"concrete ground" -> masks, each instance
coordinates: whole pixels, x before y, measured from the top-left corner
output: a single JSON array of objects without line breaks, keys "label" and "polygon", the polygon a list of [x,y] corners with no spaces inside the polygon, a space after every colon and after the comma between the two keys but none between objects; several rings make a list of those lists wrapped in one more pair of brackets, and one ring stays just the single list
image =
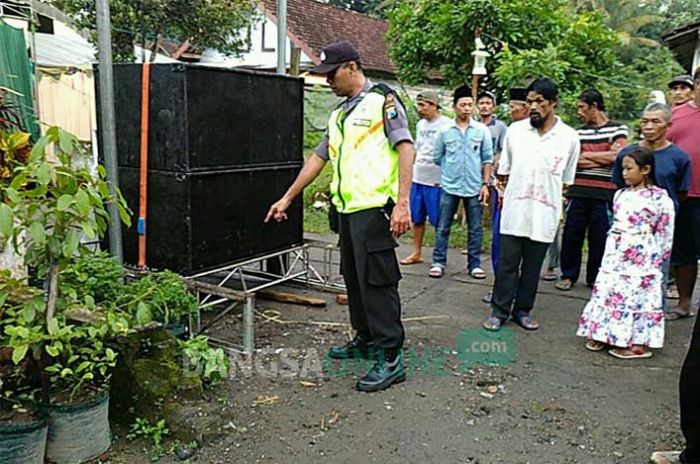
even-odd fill
[{"label": "concrete ground", "polygon": [[[648,360],[622,361],[605,354],[585,351],[582,340],[574,335],[577,320],[591,290],[580,284],[566,294],[556,290],[551,282],[541,282],[534,315],[541,323],[540,330],[528,333],[510,323],[503,333],[515,360],[503,365],[474,365],[465,369],[456,354],[460,336],[482,342],[480,325],[490,309],[481,300],[493,284],[489,260],[484,257],[488,280],[473,281],[464,270],[465,259],[457,250],[450,250],[448,271],[442,279],[428,278],[429,263],[402,267],[404,277],[400,285],[407,337],[406,348],[415,353],[430,353],[429,362],[411,370],[406,382],[381,393],[365,394],[353,390],[357,375],[364,373],[364,366],[352,365],[343,374],[341,365],[323,363],[326,349],[347,340],[346,326],[317,324],[318,322],[347,323],[347,308],[336,305],[332,294],[303,290],[306,294],[327,298],[330,304],[322,309],[259,301],[258,311],[280,311],[278,320],[256,320],[256,347],[265,349],[252,367],[252,374],[236,367],[233,378],[209,396],[209,413],[227,418],[219,433],[192,457],[189,462],[214,463],[406,463],[478,463],[483,464],[646,463],[652,450],[678,448],[682,443],[678,422],[677,381],[694,319],[668,323],[666,345]],[[121,444],[112,456],[112,462],[147,462],[147,457],[133,445]],[[240,323],[234,317],[218,328],[220,333],[239,335]],[[402,244],[397,254],[406,256],[410,246]],[[177,457],[164,457],[163,462],[177,461]],[[294,372],[297,365],[304,375]],[[266,312],[272,319],[278,313]]]}]

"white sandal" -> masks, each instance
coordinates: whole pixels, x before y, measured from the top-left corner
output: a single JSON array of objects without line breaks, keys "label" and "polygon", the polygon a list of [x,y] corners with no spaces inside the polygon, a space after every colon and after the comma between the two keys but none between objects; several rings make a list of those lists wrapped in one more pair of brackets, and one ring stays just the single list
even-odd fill
[{"label": "white sandal", "polygon": [[473,268],[470,272],[471,277],[479,280],[484,279],[486,278],[486,274],[484,270],[479,267]]},{"label": "white sandal", "polygon": [[439,266],[432,266],[429,272],[429,276],[433,278],[440,278],[443,276],[444,272],[443,268]]}]

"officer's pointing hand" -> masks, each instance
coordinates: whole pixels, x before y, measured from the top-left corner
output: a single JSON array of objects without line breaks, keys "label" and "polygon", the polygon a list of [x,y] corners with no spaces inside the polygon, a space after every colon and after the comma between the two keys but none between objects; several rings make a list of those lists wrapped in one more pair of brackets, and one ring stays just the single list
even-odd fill
[{"label": "officer's pointing hand", "polygon": [[267,223],[274,218],[278,222],[280,222],[287,219],[286,209],[288,208],[291,202],[283,197],[271,206],[268,212],[264,222]]},{"label": "officer's pointing hand", "polygon": [[408,205],[408,202],[400,202],[394,207],[392,214],[390,224],[390,230],[395,238],[401,236],[410,229],[410,217]]}]

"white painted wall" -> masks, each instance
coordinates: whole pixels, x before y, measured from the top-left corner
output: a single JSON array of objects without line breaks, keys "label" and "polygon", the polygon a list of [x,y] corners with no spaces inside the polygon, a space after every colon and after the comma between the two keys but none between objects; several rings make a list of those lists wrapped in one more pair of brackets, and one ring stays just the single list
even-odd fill
[{"label": "white painted wall", "polygon": [[[207,49],[202,53],[200,63],[212,66],[219,66],[226,67],[237,66],[271,68],[275,68],[277,63],[277,56],[276,52],[277,44],[277,28],[275,24],[266,17],[254,23],[251,27],[250,31],[251,47],[249,51],[245,53],[240,57],[228,57],[215,49]],[[291,42],[287,37],[286,44],[286,60],[287,66],[289,66],[291,54]],[[301,66],[308,65],[312,65],[312,61],[306,54],[302,52],[300,62]],[[243,34],[248,34],[248,31],[244,31]]]}]

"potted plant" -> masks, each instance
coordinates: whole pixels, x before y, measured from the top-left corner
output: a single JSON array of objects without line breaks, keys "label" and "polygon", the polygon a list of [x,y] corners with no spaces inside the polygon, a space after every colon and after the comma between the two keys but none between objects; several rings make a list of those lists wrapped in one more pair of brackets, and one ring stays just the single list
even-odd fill
[{"label": "potted plant", "polygon": [[[112,195],[105,180],[104,168],[98,167],[96,175],[80,165],[80,155],[84,155],[81,145],[74,136],[54,126],[32,148],[25,164],[18,164],[0,192],[0,237],[17,250],[24,246],[24,263],[35,270],[39,278],[45,281],[46,302],[41,318],[24,312],[5,328],[6,344],[12,348],[14,362],[19,363],[30,354],[41,368],[41,398],[49,419],[48,458],[56,462],[82,462],[104,452],[109,445],[109,426],[106,413],[110,370],[114,365],[116,354],[106,343],[109,338],[129,331],[129,320],[115,312],[106,312],[88,322],[73,322],[68,315],[77,306],[90,311],[97,309],[92,298],[77,300],[60,292],[60,275],[85,248],[81,243],[81,238],[96,239],[105,233],[109,218],[105,205],[111,203],[116,207],[123,221],[129,223],[128,209],[120,194]],[[50,145],[54,151],[55,161],[48,160],[45,152]],[[70,427],[63,427],[65,416],[72,416]],[[71,443],[71,439],[78,439],[80,443]],[[78,429],[81,424],[85,427],[82,432]],[[101,431],[100,437],[91,435]]]},{"label": "potted plant", "polygon": [[38,367],[29,356],[19,363],[20,353],[15,353],[8,344],[5,334],[5,327],[12,327],[17,317],[21,317],[24,323],[32,323],[28,320],[41,315],[44,305],[42,292],[27,285],[25,280],[13,278],[8,269],[0,270],[0,343],[2,343],[0,350],[0,461],[4,464],[43,464],[48,427],[45,418],[36,410],[33,396],[37,383]]}]

